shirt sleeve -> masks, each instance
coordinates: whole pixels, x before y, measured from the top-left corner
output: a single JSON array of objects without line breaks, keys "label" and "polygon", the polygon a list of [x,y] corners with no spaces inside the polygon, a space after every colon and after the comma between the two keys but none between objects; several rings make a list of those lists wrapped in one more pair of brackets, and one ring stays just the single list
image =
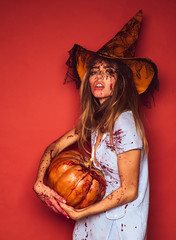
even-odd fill
[{"label": "shirt sleeve", "polygon": [[113,141],[116,154],[119,154],[130,150],[137,149],[142,149],[143,146],[140,134],[140,132],[137,132],[134,120],[133,115],[131,111],[128,111],[121,114],[115,123],[114,127],[113,136]]}]

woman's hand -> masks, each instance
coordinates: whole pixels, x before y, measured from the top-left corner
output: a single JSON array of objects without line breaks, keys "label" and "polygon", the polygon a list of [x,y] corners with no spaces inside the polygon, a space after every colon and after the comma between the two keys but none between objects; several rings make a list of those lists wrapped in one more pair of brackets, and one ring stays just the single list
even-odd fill
[{"label": "woman's hand", "polygon": [[35,183],[34,188],[34,190],[39,198],[50,208],[55,212],[57,213],[61,213],[68,218],[69,218],[69,215],[60,207],[61,203],[66,203],[65,199],[60,196],[53,190],[48,187],[41,182],[37,183]]},{"label": "woman's hand", "polygon": [[60,206],[63,207],[61,208],[65,210],[71,219],[76,220],[78,220],[88,215],[86,213],[86,208],[80,209],[76,209],[72,207],[67,205],[68,204],[60,203]]}]

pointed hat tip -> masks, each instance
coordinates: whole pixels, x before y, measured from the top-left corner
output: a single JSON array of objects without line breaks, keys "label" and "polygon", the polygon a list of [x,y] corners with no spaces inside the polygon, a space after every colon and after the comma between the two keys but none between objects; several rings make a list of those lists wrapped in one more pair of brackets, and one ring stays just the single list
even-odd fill
[{"label": "pointed hat tip", "polygon": [[142,16],[143,15],[143,11],[141,10],[139,10],[136,15],[141,15]]},{"label": "pointed hat tip", "polygon": [[133,17],[136,19],[140,22],[142,22],[143,14],[142,10],[139,10],[135,16]]}]

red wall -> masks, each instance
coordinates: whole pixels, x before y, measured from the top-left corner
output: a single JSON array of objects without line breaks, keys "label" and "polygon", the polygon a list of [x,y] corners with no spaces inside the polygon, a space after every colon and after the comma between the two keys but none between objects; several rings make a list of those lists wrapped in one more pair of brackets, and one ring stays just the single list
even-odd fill
[{"label": "red wall", "polygon": [[1,61],[0,66],[0,81],[1,115],[0,119],[1,135],[0,145],[1,149],[0,196],[0,239],[5,240],[16,239],[21,240],[46,240],[55,239],[70,240],[74,223],[56,214],[43,205],[41,201],[37,198],[32,189],[35,179],[40,158],[46,146],[66,131],[73,127],[78,116],[79,106],[79,95],[73,83],[63,85],[66,69],[65,62],[68,56],[67,52],[75,42],[91,50],[96,50],[113,37],[130,18],[141,8],[145,14],[137,50],[137,56],[152,58],[159,68],[160,92],[156,94],[156,106],[150,110],[144,109],[145,119],[144,121],[150,148],[149,160],[151,193],[150,194],[150,210],[148,230],[148,240],[159,240],[163,239],[172,240],[176,238],[176,215],[175,204],[176,200],[175,185],[175,170],[176,166],[175,155],[175,118],[176,114],[175,101],[176,90],[175,57],[175,26],[176,22],[175,11],[176,7],[175,0],[120,0],[91,0],[87,1],[77,0],[66,0],[61,2],[57,0],[15,0],[1,0],[0,7],[0,21],[1,25],[0,48]]}]

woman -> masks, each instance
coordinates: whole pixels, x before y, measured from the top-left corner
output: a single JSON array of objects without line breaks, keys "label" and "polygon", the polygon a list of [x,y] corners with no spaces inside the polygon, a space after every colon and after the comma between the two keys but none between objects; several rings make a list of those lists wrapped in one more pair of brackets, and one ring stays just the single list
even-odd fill
[{"label": "woman", "polygon": [[[75,66],[80,79],[83,71],[85,76],[82,78],[81,91],[81,100],[82,112],[78,126],[65,134],[47,148],[41,160],[36,183],[35,182],[34,189],[40,199],[56,212],[60,212],[67,217],[76,220],[73,236],[74,240],[90,239],[91,240],[99,240],[138,239],[143,240],[146,236],[146,232],[149,198],[148,172],[147,153],[147,143],[143,127],[138,114],[138,103],[139,93],[146,91],[154,78],[154,64],[148,60],[134,59],[136,66],[135,70],[129,57],[126,62],[117,58],[103,56],[104,50],[92,54],[76,45],[70,54],[76,56],[77,63]],[[44,185],[43,180],[47,169],[52,159],[65,148],[78,141],[83,148],[91,134],[92,158],[95,166],[103,171],[106,182],[106,193],[104,197],[101,201],[94,204],[83,209],[75,209],[67,205],[65,200],[48,187]],[[141,80],[140,74],[145,74],[144,81]],[[145,66],[146,71],[140,71]],[[138,76],[139,81],[136,81],[135,76]],[[153,72],[149,66],[152,65]],[[148,84],[143,82],[148,80]],[[80,55],[83,54],[84,58]]]},{"label": "woman", "polygon": [[[95,60],[89,67],[82,84],[81,91],[82,101],[82,112],[81,121],[78,129],[79,135],[73,129],[54,143],[47,149],[42,159],[44,160],[41,164],[38,179],[34,189],[40,195],[40,190],[42,193],[42,198],[54,211],[59,211],[75,220],[82,219],[76,223],[74,234],[74,239],[85,239],[87,235],[90,237],[86,239],[128,239],[126,235],[130,234],[131,239],[144,239],[146,227],[148,207],[148,182],[147,159],[143,152],[146,142],[142,126],[138,114],[138,106],[137,104],[138,94],[133,81],[131,71],[124,63],[101,58]],[[107,183],[106,190],[106,195],[103,200],[82,210],[76,210],[66,205],[56,193],[44,186],[41,182],[44,176],[42,170],[51,160],[55,156],[66,147],[79,139],[81,143],[85,142],[91,129],[97,130],[92,132],[92,156],[94,160],[94,164],[103,171]],[[139,180],[140,164],[141,162],[141,173]],[[108,234],[106,238],[104,233]],[[62,211],[58,205],[62,207]]]}]

